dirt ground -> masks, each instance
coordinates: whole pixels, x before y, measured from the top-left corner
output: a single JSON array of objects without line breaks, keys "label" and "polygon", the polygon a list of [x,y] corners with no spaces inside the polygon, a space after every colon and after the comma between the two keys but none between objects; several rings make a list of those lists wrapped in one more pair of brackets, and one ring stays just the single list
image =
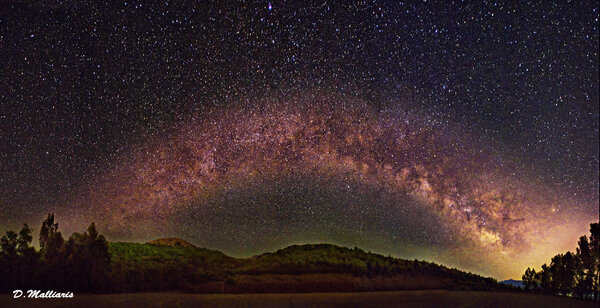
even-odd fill
[{"label": "dirt ground", "polygon": [[522,307],[530,308],[537,307],[598,307],[597,303],[561,297],[516,293],[482,292],[430,290],[422,291],[366,292],[354,293],[311,293],[289,294],[196,294],[174,293],[137,293],[98,295],[86,294],[75,294],[73,299],[37,299],[21,298],[15,299],[10,295],[0,295],[0,307],[84,307],[88,308],[101,307],[142,307],[146,308],[159,307],[509,307],[513,308]]}]

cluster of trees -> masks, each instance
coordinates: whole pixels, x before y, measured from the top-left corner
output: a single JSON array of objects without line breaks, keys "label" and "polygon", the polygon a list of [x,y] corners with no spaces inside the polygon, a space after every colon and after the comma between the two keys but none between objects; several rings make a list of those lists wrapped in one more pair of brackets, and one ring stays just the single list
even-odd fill
[{"label": "cluster of trees", "polygon": [[428,277],[452,282],[447,284],[446,288],[453,289],[484,290],[499,289],[503,287],[495,279],[461,271],[457,269],[447,267],[430,262],[415,260],[404,260],[365,251],[356,247],[352,249],[328,244],[309,244],[305,245],[294,245],[272,253],[267,253],[249,260],[236,269],[236,273],[253,275],[268,274],[306,274],[319,273],[350,274],[360,277],[376,277],[411,276],[415,278],[422,277]]},{"label": "cluster of trees", "polygon": [[[75,233],[65,240],[59,230],[53,214],[49,214],[42,224],[39,234],[39,251],[31,247],[32,229],[25,224],[18,233],[10,230],[0,239],[0,292],[9,292],[16,289],[34,289],[79,292],[125,292],[171,290],[204,290],[196,288],[209,285],[221,286],[208,291],[213,292],[258,290],[269,291],[275,285],[267,280],[276,275],[287,278],[289,282],[277,282],[281,288],[294,281],[290,276],[301,275],[305,278],[315,274],[328,274],[335,291],[349,283],[341,281],[338,274],[348,274],[357,277],[395,280],[398,288],[408,287],[417,288],[429,287],[468,290],[487,290],[504,288],[493,279],[422,261],[403,260],[364,251],[357,248],[351,249],[328,244],[308,245],[296,245],[274,252],[247,259],[232,258],[220,252],[197,247],[177,247],[131,243],[109,243],[97,231],[93,222],[84,234]],[[598,237],[596,231],[591,244],[583,236],[577,255],[568,254],[553,258],[552,269],[533,274],[533,278],[545,281],[547,274],[552,288],[564,275],[564,268],[573,269],[574,273],[597,288],[597,243]],[[579,294],[589,294],[588,286],[577,281],[571,285],[556,284],[557,291],[564,295],[586,286]],[[248,286],[247,281],[251,276],[258,286]],[[534,285],[536,289],[547,286],[544,281]],[[381,287],[374,283],[373,290]],[[408,279],[393,279],[403,277]]]},{"label": "cluster of trees", "polygon": [[[403,260],[367,252],[357,248],[352,249],[325,244],[313,245],[295,245],[278,251],[247,259],[232,258],[220,252],[197,247],[177,247],[131,243],[109,243],[97,231],[93,222],[84,234],[74,233],[68,240],[64,239],[52,214],[43,221],[39,234],[40,250],[30,247],[32,240],[32,231],[26,224],[19,233],[9,231],[1,238],[0,257],[0,292],[9,292],[15,289],[34,289],[79,292],[125,292],[171,290],[190,290],[194,292],[223,292],[228,289],[239,293],[251,290],[273,291],[276,286],[268,280],[275,275],[281,275],[275,284],[285,291],[286,286],[297,287],[290,275],[302,275],[306,278],[314,274],[350,274],[357,277],[380,278],[399,276],[411,276],[412,288],[418,287],[420,280],[436,283],[428,287],[474,290],[487,290],[500,288],[495,280],[441,266],[430,262]],[[343,289],[349,282],[340,280],[336,275],[329,276],[334,290]],[[251,275],[255,285],[249,286],[246,280]],[[222,286],[204,290],[204,286]],[[286,276],[289,281],[279,280]],[[407,287],[401,283],[398,288]]]},{"label": "cluster of trees", "polygon": [[111,256],[111,270],[109,275],[111,283],[110,292],[127,292],[171,290],[192,290],[194,285],[215,281],[225,281],[228,275],[238,264],[240,260],[227,256],[220,252],[204,248],[131,243],[109,242],[109,252]]},{"label": "cluster of trees", "polygon": [[599,300],[600,276],[599,244],[600,240],[600,223],[594,223],[590,225],[590,237],[585,236],[581,236],[578,242],[578,246],[575,253],[568,252],[564,254],[559,254],[553,257],[549,266],[546,264],[542,265],[541,270],[536,272],[536,270],[527,268],[522,278],[524,289],[549,294],[572,296],[580,298]]},{"label": "cluster of trees", "polygon": [[96,291],[103,290],[108,284],[108,275],[110,267],[110,259],[107,240],[98,233],[93,222],[84,234],[74,233],[66,242],[58,228],[58,223],[55,222],[53,214],[49,214],[42,224],[39,234],[40,251],[30,246],[32,239],[32,230],[26,223],[18,233],[10,230],[0,239],[0,290],[5,292],[17,289],[44,289],[78,291]]}]

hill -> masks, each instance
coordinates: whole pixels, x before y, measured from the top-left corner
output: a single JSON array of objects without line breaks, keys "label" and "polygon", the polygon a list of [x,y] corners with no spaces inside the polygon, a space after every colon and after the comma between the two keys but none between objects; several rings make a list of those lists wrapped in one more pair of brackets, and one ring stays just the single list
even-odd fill
[{"label": "hill", "polygon": [[154,240],[150,241],[145,244],[158,245],[162,245],[178,247],[196,247],[196,246],[182,239],[178,238],[163,238]]},{"label": "hill", "polygon": [[520,280],[516,280],[510,279],[508,280],[500,281],[501,284],[504,284],[513,286],[519,288],[523,288],[523,282]]},{"label": "hill", "polygon": [[511,289],[511,287],[498,284],[496,280],[423,261],[398,259],[364,251],[356,247],[352,249],[328,244],[306,245],[294,245],[274,252],[241,259],[228,256],[221,252],[204,248],[131,243],[109,243],[109,252],[111,256],[111,279],[115,291],[136,291],[181,290],[197,293],[267,293],[290,292],[359,291],[429,289],[475,290],[494,290]]}]

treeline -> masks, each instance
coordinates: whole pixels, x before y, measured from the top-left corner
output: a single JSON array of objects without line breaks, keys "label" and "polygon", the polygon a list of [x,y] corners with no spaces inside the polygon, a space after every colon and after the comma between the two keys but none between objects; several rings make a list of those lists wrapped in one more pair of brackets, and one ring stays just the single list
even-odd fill
[{"label": "treeline", "polygon": [[106,290],[109,283],[110,256],[108,252],[108,244],[105,238],[97,232],[93,222],[84,234],[74,233],[66,242],[58,228],[58,224],[54,219],[54,214],[49,214],[42,224],[39,234],[40,251],[36,251],[31,245],[32,239],[32,230],[26,223],[18,234],[10,229],[0,240],[0,291],[7,292],[17,289],[35,289],[81,291],[101,291]]},{"label": "treeline", "polygon": [[549,266],[547,264],[543,264],[540,271],[528,268],[522,277],[523,285],[526,290],[548,294],[571,296],[586,299],[600,300],[600,295],[599,291],[600,285],[600,261],[599,259],[600,223],[594,223],[590,225],[590,237],[583,235],[579,239],[575,254],[569,251],[564,254],[559,254],[553,257]]},{"label": "treeline", "polygon": [[[333,291],[346,291],[431,288],[461,290],[507,290],[512,288],[497,283],[495,279],[480,276],[428,262],[415,260],[404,260],[368,252],[358,248],[353,249],[327,244],[294,245],[275,252],[244,259],[232,258],[220,252],[197,247],[178,247],[132,243],[109,243],[112,265],[111,274],[114,292],[174,290],[183,290],[191,292],[290,292],[290,290]],[[309,285],[316,286],[318,281],[308,281],[316,274],[329,278],[329,286],[324,286],[320,289]],[[222,283],[220,288],[202,288],[215,283]],[[363,279],[362,285],[352,285]]]},{"label": "treeline", "polygon": [[111,260],[111,269],[110,273],[111,283],[111,292],[136,292],[141,291],[145,292],[175,290],[192,290],[195,285],[216,281],[225,281],[230,275],[235,267],[239,264],[240,260],[227,256],[221,252],[195,247],[176,247],[160,245],[154,245],[135,243],[122,243],[109,242],[109,249]]},{"label": "treeline", "polygon": [[[278,251],[244,259],[233,258],[217,251],[194,247],[178,247],[132,243],[109,243],[97,231],[93,222],[84,234],[75,233],[65,240],[59,230],[53,214],[49,214],[42,224],[39,234],[40,250],[31,247],[32,231],[26,224],[18,233],[10,230],[0,239],[0,292],[9,292],[16,289],[26,290],[31,289],[80,292],[127,292],[176,290],[208,293],[241,292],[341,291],[418,289],[425,288],[464,290],[504,290],[510,287],[500,285],[493,279],[445,267],[431,262],[404,260],[364,251],[358,248],[351,249],[328,244],[306,245],[294,245]],[[327,282],[318,284],[324,278]]]},{"label": "treeline", "polygon": [[242,266],[237,269],[237,273],[254,275],[267,274],[292,274],[331,273],[336,274],[347,273],[359,277],[390,277],[399,275],[417,277],[435,277],[453,281],[453,285],[448,285],[447,289],[459,288],[473,290],[488,290],[500,287],[495,279],[465,272],[426,261],[400,259],[389,256],[385,256],[365,251],[356,247],[352,249],[328,244],[308,244],[306,245],[293,245],[272,253],[268,253],[252,258]]}]

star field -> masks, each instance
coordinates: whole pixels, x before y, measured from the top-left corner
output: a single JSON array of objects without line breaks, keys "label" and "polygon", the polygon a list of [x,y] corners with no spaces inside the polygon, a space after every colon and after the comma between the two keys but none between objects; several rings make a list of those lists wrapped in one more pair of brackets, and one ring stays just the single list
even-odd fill
[{"label": "star field", "polygon": [[24,1],[0,3],[0,227],[40,221],[46,211],[56,211],[63,227],[75,230],[95,219],[109,239],[140,240],[167,234],[188,238],[201,245],[246,255],[292,243],[322,241],[363,247],[408,258],[425,258],[504,278],[518,274],[527,266],[565,249],[598,217],[598,15],[598,3],[536,2],[523,5],[502,2],[460,3],[358,1],[350,4],[264,1],[233,4],[215,3],[55,1],[43,2]]}]

